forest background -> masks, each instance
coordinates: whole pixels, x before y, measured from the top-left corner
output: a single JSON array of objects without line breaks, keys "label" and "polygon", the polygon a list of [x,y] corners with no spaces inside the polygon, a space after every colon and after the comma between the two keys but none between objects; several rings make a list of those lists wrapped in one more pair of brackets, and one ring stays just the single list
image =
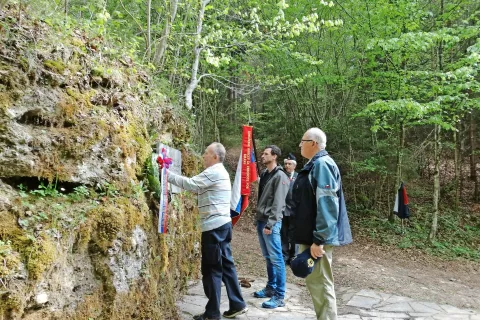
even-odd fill
[{"label": "forest background", "polygon": [[[480,259],[480,183],[478,175],[480,30],[480,2],[472,0],[447,1],[363,0],[330,1],[282,0],[271,1],[235,0],[50,0],[16,1],[0,0],[0,10],[10,3],[35,14],[58,31],[59,37],[84,29],[88,50],[99,51],[128,65],[133,60],[151,69],[151,94],[174,105],[190,121],[191,145],[199,152],[212,141],[219,141],[232,150],[240,145],[242,124],[254,124],[258,151],[267,144],[278,144],[285,153],[294,152],[300,160],[298,141],[308,127],[321,127],[328,135],[327,149],[341,168],[351,221],[356,236],[411,250],[418,250],[448,258]],[[403,227],[392,214],[395,193],[401,181],[406,183],[410,200],[411,220]],[[116,70],[108,69],[101,72],[115,74]],[[157,133],[149,132],[153,142]]]}]

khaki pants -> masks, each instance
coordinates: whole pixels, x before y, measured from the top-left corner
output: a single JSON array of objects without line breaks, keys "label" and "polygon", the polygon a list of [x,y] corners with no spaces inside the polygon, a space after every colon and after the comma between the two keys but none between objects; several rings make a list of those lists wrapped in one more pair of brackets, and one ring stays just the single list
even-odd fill
[{"label": "khaki pants", "polygon": [[[336,298],[334,288],[334,283],[332,267],[333,247],[326,245],[324,248],[325,253],[318,263],[317,262],[313,271],[306,279],[306,285],[312,297],[313,302],[317,318],[317,320],[337,320],[337,313]],[[311,246],[300,244],[299,252],[302,252]]]}]

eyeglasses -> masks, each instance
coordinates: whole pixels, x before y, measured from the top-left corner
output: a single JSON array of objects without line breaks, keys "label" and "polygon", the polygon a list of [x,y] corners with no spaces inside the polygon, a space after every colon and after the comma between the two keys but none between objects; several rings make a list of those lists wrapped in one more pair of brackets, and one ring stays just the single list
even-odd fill
[{"label": "eyeglasses", "polygon": [[315,140],[303,139],[302,138],[301,143],[308,142],[312,142]]}]

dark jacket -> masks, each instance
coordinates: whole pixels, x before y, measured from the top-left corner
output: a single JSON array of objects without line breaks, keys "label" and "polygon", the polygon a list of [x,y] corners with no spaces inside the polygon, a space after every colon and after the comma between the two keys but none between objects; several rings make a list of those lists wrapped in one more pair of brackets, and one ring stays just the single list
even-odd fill
[{"label": "dark jacket", "polygon": [[258,199],[256,211],[256,220],[259,221],[267,222],[266,227],[267,229],[271,229],[276,222],[282,220],[282,216],[285,206],[285,200],[289,187],[290,180],[284,170],[280,165],[271,170],[273,171],[265,177],[266,171],[265,169],[262,173],[259,179],[268,179],[268,180],[260,183],[266,183],[262,189]]},{"label": "dark jacket", "polygon": [[293,201],[292,196],[293,186],[298,174],[297,172],[293,172],[293,175],[290,179],[290,176],[288,172],[287,173],[287,177],[288,175],[290,180],[289,189],[286,198],[286,204],[285,209],[283,215],[286,216],[292,216],[294,215],[293,208]]},{"label": "dark jacket", "polygon": [[335,162],[328,154],[326,150],[322,150],[315,155],[302,169],[299,173],[293,187],[293,198],[296,228],[295,233],[295,239],[296,243],[309,245],[313,243],[320,245],[332,245],[336,246],[343,245],[353,242],[343,194],[340,172]]}]

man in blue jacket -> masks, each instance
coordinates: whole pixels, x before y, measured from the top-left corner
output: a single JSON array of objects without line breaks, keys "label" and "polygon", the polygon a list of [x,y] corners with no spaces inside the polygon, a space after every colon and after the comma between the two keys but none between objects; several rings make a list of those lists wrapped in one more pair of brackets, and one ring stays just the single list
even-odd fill
[{"label": "man in blue jacket", "polygon": [[342,190],[341,176],[335,161],[330,157],[325,149],[327,140],[324,132],[318,128],[311,128],[305,132],[300,143],[301,155],[309,160],[299,173],[293,187],[293,200],[296,226],[295,235],[295,242],[300,245],[299,252],[310,249],[310,253],[313,258],[322,258],[315,265],[313,272],[306,279],[306,284],[312,298],[316,314],[318,320],[337,320],[336,300],[332,268],[332,261],[333,247],[347,244],[352,242],[352,238]]}]

